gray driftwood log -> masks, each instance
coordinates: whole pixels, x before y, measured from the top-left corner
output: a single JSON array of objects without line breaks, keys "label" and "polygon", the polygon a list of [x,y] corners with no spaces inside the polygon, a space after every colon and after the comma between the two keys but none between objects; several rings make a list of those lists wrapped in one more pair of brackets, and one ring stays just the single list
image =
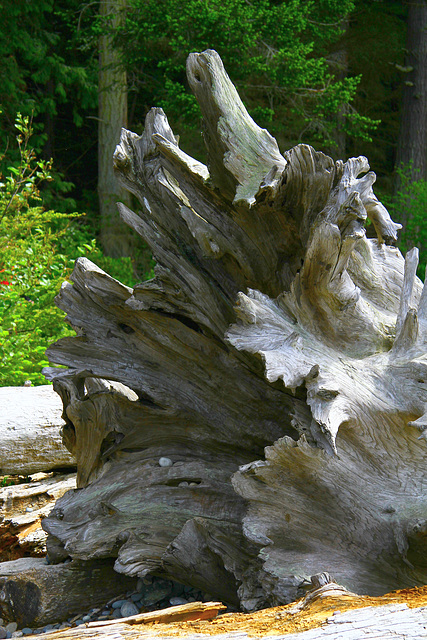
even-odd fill
[{"label": "gray driftwood log", "polygon": [[47,471],[53,469],[75,467],[76,463],[74,458],[62,443],[60,429],[64,423],[61,417],[61,402],[50,384],[37,387],[0,387],[0,475],[28,475],[33,473]]},{"label": "gray driftwood log", "polygon": [[88,603],[104,605],[107,600],[125,593],[135,588],[135,581],[114,571],[111,560],[106,559],[86,562],[74,561],[67,564],[47,565],[45,558],[22,558],[14,561],[0,563],[0,610],[2,618],[6,621],[16,621],[19,628],[40,626],[64,620],[71,615],[88,611]]},{"label": "gray driftwood log", "polygon": [[[250,609],[295,600],[313,574],[329,570],[339,582],[357,593],[380,594],[395,588],[427,583],[427,496],[425,491],[427,374],[427,290],[416,276],[417,250],[403,257],[394,246],[398,228],[371,189],[376,177],[363,157],[338,162],[304,144],[281,154],[274,139],[251,120],[214,50],[188,57],[188,80],[201,106],[208,159],[207,167],[182,152],[161,108],[150,110],[142,137],[124,130],[113,160],[118,177],[140,202],[137,213],[120,204],[121,217],[149,244],[157,262],[155,279],[129,289],[84,258],[77,260],[71,283],[64,283],[57,302],[78,335],[58,342],[49,349],[49,359],[68,368],[46,371],[64,403],[64,443],[77,459],[79,490],[65,494],[45,521],[50,559],[114,557],[116,571],[133,576],[154,572],[200,587],[219,599]],[[368,239],[364,226],[369,217],[376,235]]]}]

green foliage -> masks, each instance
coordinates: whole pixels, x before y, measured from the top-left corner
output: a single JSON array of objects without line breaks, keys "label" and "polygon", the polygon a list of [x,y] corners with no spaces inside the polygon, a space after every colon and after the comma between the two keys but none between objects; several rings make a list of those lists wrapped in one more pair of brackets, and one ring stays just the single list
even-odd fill
[{"label": "green foliage", "polygon": [[399,246],[403,254],[415,246],[419,248],[420,252],[420,258],[418,270],[419,277],[424,281],[427,261],[427,228],[425,223],[427,211],[427,180],[421,179],[414,181],[411,178],[411,172],[410,167],[405,167],[397,170],[400,181],[400,187],[394,197],[390,198],[383,198],[388,206],[390,213],[395,220],[403,223],[403,228],[401,232]]},{"label": "green foliage", "polygon": [[[18,111],[24,115],[33,117],[32,145],[44,159],[55,158],[55,170],[51,170],[52,179],[48,193],[52,195],[56,210],[70,212],[75,210],[76,191],[70,198],[71,187],[80,182],[78,176],[79,172],[87,186],[89,177],[96,177],[96,128],[88,116],[96,117],[97,99],[97,56],[89,30],[83,32],[79,27],[81,13],[87,14],[79,0],[39,0],[35,3],[24,0],[15,0],[3,7],[0,28],[0,103],[3,114],[0,124],[0,155],[7,150],[7,155],[0,159],[0,173],[8,172],[7,162],[20,163],[19,154],[13,143],[15,116]],[[93,157],[94,172],[83,166],[82,160]],[[89,39],[91,47],[85,47]]]},{"label": "green foliage", "polygon": [[408,3],[397,0],[357,0],[354,11],[350,17],[345,42],[349,75],[360,77],[353,104],[357,111],[380,123],[376,129],[369,132],[373,142],[364,141],[362,149],[359,140],[349,137],[347,147],[347,155],[366,155],[377,175],[382,188],[392,191],[392,177],[400,122],[401,90],[407,75],[402,71],[405,56],[406,17]]},{"label": "green foliage", "polygon": [[0,487],[4,487],[27,483],[30,482],[30,478],[27,476],[9,476],[5,475],[7,476],[0,476]]},{"label": "green foliage", "polygon": [[46,348],[57,339],[73,334],[64,321],[63,314],[54,304],[54,297],[58,293],[61,283],[70,275],[75,259],[80,255],[86,256],[113,275],[127,284],[134,284],[133,269],[130,259],[113,259],[104,257],[87,230],[76,217],[81,214],[66,214],[44,209],[40,192],[40,186],[51,179],[51,163],[39,160],[30,145],[32,130],[30,117],[18,115],[16,126],[18,130],[17,140],[20,159],[19,163],[9,165],[8,174],[0,179],[0,385],[22,385],[26,379],[37,385],[47,383],[40,370],[49,364],[45,355]]},{"label": "green foliage", "polygon": [[345,129],[353,135],[369,138],[368,132],[376,123],[367,117],[363,118],[347,107],[353,100],[360,78],[335,78],[328,57],[329,48],[343,35],[343,22],[355,6],[352,0],[290,0],[279,2],[272,0],[193,0],[183,3],[178,0],[129,0],[125,26],[121,32],[113,32],[116,44],[122,48],[123,59],[127,67],[136,108],[140,112],[153,105],[162,106],[174,125],[179,128],[196,129],[199,125],[199,112],[194,98],[188,94],[185,76],[185,59],[190,52],[213,48],[217,50],[251,113],[262,126],[266,126],[289,146],[303,139],[310,142],[333,146],[338,113],[342,115]]}]

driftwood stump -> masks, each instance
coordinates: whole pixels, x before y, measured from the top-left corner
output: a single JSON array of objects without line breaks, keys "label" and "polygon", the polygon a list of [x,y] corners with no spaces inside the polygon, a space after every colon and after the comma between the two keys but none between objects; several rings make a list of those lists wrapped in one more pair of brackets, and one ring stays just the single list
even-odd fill
[{"label": "driftwood stump", "polygon": [[[84,258],[77,260],[71,284],[65,283],[57,300],[78,337],[62,339],[47,351],[51,361],[68,367],[46,371],[64,403],[64,443],[77,460],[79,489],[65,494],[45,521],[50,561],[115,557],[115,570],[131,576],[155,572],[201,588],[222,600],[249,609],[291,601],[305,589],[311,575],[326,571],[352,591],[377,595],[395,588],[427,583],[427,497],[425,492],[427,373],[427,290],[416,276],[417,249],[403,258],[394,245],[398,228],[371,190],[376,177],[363,156],[339,163],[303,144],[281,155],[275,140],[250,118],[214,50],[188,56],[188,80],[201,106],[208,157],[208,168],[182,152],[161,108],[150,110],[142,137],[124,130],[113,159],[118,177],[140,202],[136,213],[119,203],[120,215],[150,246],[157,262],[155,279],[129,289]],[[375,237],[368,238],[364,227],[369,218]]]}]

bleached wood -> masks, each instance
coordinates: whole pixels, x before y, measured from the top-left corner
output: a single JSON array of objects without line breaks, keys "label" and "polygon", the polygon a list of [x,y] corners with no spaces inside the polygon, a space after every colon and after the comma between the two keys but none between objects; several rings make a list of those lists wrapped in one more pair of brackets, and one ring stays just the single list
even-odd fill
[{"label": "bleached wood", "polygon": [[0,388],[0,471],[4,475],[28,475],[32,473],[51,470],[57,468],[74,467],[76,463],[73,457],[63,444],[60,431],[63,424],[61,403],[50,384],[39,387],[4,387]]},{"label": "bleached wood", "polygon": [[[393,245],[399,228],[373,193],[374,175],[365,156],[338,162],[304,144],[281,154],[274,140],[250,119],[214,51],[191,55],[188,64],[189,81],[201,103],[208,154],[208,168],[182,153],[162,109],[150,110],[142,137],[124,130],[114,156],[115,173],[139,201],[136,213],[120,204],[121,217],[148,242],[157,262],[154,279],[129,289],[83,258],[77,260],[71,284],[64,284],[57,301],[79,336],[59,341],[49,349],[49,359],[68,368],[47,371],[64,403],[64,442],[77,458],[79,492],[64,494],[44,524],[54,559],[114,557],[117,572],[141,576],[153,572],[192,584],[226,602],[249,610],[293,600],[305,591],[311,576],[328,571],[351,591],[374,594],[427,582],[426,554],[427,506],[424,475],[427,427],[426,292],[416,275],[416,251],[404,258]],[[369,216],[377,235],[367,239],[365,228]]]}]

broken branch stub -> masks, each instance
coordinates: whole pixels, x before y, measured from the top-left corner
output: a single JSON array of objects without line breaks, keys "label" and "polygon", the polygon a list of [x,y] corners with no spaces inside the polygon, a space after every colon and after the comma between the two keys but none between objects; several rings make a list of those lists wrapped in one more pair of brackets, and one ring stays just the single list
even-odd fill
[{"label": "broken branch stub", "polygon": [[[423,492],[427,420],[426,295],[415,273],[416,253],[405,259],[393,245],[398,228],[371,190],[375,179],[364,156],[339,163],[303,144],[281,155],[273,138],[251,120],[214,51],[189,56],[189,82],[201,104],[208,155],[208,168],[182,152],[161,108],[150,110],[142,137],[124,130],[114,157],[116,174],[140,202],[137,213],[119,204],[122,217],[149,244],[157,263],[154,279],[129,289],[83,258],[77,260],[72,285],[65,283],[56,301],[79,335],[59,341],[49,349],[49,360],[68,368],[46,370],[64,403],[64,441],[77,460],[79,490],[65,494],[45,521],[50,559],[114,557],[117,572],[141,576],[153,572],[199,587],[221,600],[250,609],[295,599],[313,575],[329,571],[350,590],[376,595],[395,588],[426,583],[427,498]],[[366,218],[370,216],[378,237],[366,238]]]}]

